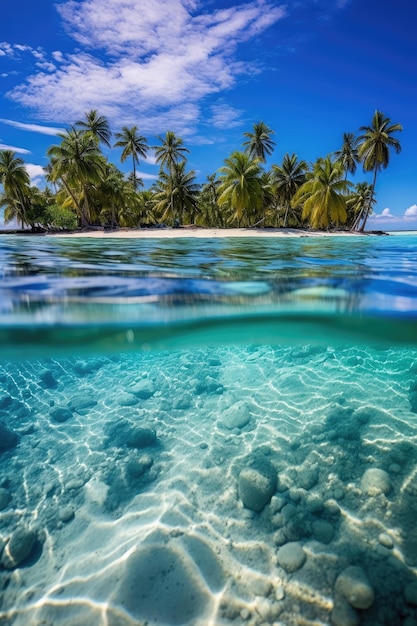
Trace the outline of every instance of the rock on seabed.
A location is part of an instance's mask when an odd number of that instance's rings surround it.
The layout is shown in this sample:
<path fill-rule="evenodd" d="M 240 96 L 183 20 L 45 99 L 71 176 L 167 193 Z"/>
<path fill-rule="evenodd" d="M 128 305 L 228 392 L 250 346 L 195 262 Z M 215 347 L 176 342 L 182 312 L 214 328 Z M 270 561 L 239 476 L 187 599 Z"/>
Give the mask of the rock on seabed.
<path fill-rule="evenodd" d="M 0 422 L 0 452 L 14 448 L 19 442 L 19 438 L 17 434 L 9 429 Z"/>
<path fill-rule="evenodd" d="M 303 565 L 306 559 L 306 555 L 304 550 L 301 545 L 297 542 L 289 542 L 281 547 L 278 551 L 277 556 L 277 560 L 279 565 L 289 573 L 295 572 L 297 570 Z"/>
<path fill-rule="evenodd" d="M 49 414 L 52 420 L 59 423 L 62 423 L 72 418 L 73 415 L 70 409 L 60 406 L 55 406 L 50 409 Z"/>
<path fill-rule="evenodd" d="M 271 467 L 251 467 L 241 470 L 238 481 L 238 492 L 241 500 L 245 507 L 253 511 L 260 512 L 270 501 L 276 490 L 276 474 Z"/>
<path fill-rule="evenodd" d="M 129 388 L 129 392 L 133 394 L 137 397 L 144 400 L 149 398 L 154 395 L 156 390 L 153 382 L 147 379 L 143 379 L 136 383 L 131 387 Z"/>
<path fill-rule="evenodd" d="M 386 471 L 378 468 L 371 468 L 366 470 L 362 477 L 361 482 L 361 487 L 368 495 L 373 496 L 381 494 L 387 494 L 391 489 L 391 483 L 389 475 Z"/>
<path fill-rule="evenodd" d="M 221 418 L 222 423 L 227 429 L 232 430 L 236 428 L 241 429 L 249 423 L 251 416 L 248 406 L 244 402 L 240 401 L 234 404 L 225 410 Z"/>
<path fill-rule="evenodd" d="M 2 487 L 0 487 L 0 511 L 4 510 L 7 507 L 11 500 L 11 496 L 10 492 L 6 489 Z"/>
<path fill-rule="evenodd" d="M 360 609 L 366 609 L 371 606 L 374 600 L 374 593 L 365 571 L 361 568 L 357 566 L 350 566 L 343 570 L 336 580 L 335 587 L 335 591 L 341 595 L 353 608 Z"/>
<path fill-rule="evenodd" d="M 15 530 L 3 550 L 1 558 L 1 564 L 8 569 L 13 569 L 20 565 L 30 554 L 36 541 L 36 536 L 33 531 L 24 527 L 22 527 Z"/>

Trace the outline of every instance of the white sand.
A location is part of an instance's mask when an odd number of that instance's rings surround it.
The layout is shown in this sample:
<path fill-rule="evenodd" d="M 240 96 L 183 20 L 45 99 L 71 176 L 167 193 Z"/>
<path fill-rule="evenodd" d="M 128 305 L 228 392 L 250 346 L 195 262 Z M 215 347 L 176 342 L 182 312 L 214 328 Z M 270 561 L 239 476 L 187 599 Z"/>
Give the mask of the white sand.
<path fill-rule="evenodd" d="M 194 227 L 184 227 L 179 229 L 169 228 L 120 229 L 114 230 L 95 230 L 79 231 L 71 233 L 58 233 L 50 234 L 47 236 L 94 238 L 159 238 L 163 239 L 189 237 L 198 238 L 208 238 L 249 237 L 253 238 L 264 237 L 311 237 L 334 236 L 356 236 L 367 235 L 370 233 L 354 233 L 343 231 L 332 232 L 326 231 L 316 231 L 293 229 L 265 228 L 261 229 L 251 228 L 239 228 L 218 229 Z"/>

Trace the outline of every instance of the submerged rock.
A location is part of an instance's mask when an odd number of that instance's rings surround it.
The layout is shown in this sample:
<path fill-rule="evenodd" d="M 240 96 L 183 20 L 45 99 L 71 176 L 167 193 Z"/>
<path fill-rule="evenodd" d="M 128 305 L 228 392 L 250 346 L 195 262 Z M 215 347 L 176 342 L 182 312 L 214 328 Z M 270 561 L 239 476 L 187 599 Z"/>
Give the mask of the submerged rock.
<path fill-rule="evenodd" d="M 79 489 L 83 487 L 85 483 L 83 479 L 79 478 L 71 478 L 73 479 L 69 479 L 64 485 L 65 489 L 68 490 L 75 490 Z"/>
<path fill-rule="evenodd" d="M 12 405 L 14 400 L 12 396 L 8 395 L 0 397 L 0 410 L 9 410 Z"/>
<path fill-rule="evenodd" d="M 245 507 L 253 511 L 259 512 L 269 503 L 276 490 L 277 482 L 276 472 L 272 465 L 267 461 L 259 462 L 258 460 L 254 466 L 244 469 L 240 472 L 238 482 L 238 492 L 241 500 Z"/>
<path fill-rule="evenodd" d="M 334 531 L 333 526 L 329 523 L 325 521 L 321 520 L 315 520 L 312 525 L 312 529 L 314 538 L 318 541 L 325 544 L 329 544 L 333 540 L 334 536 Z"/>
<path fill-rule="evenodd" d="M 153 460 L 151 456 L 147 454 L 143 454 L 138 458 L 133 458 L 128 460 L 126 464 L 126 472 L 130 478 L 139 478 L 145 474 L 153 465 Z"/>
<path fill-rule="evenodd" d="M 172 404 L 172 408 L 176 410 L 185 410 L 189 409 L 192 405 L 192 398 L 191 394 L 185 393 L 173 399 Z"/>
<path fill-rule="evenodd" d="M 133 427 L 128 434 L 126 442 L 129 447 L 138 448 L 143 448 L 155 445 L 157 441 L 157 437 L 154 429 L 142 427 Z"/>
<path fill-rule="evenodd" d="M 65 507 L 61 507 L 58 511 L 58 519 L 64 523 L 68 523 L 70 521 L 74 518 L 75 514 L 74 508 L 71 506 L 63 506 Z"/>
<path fill-rule="evenodd" d="M 319 467 L 317 463 L 312 463 L 301 468 L 297 475 L 296 481 L 300 487 L 306 490 L 312 489 L 317 483 L 319 479 Z"/>
<path fill-rule="evenodd" d="M 17 445 L 19 441 L 19 437 L 15 432 L 10 430 L 0 422 L 0 452 L 2 452 L 13 448 Z"/>
<path fill-rule="evenodd" d="M 349 566 L 340 574 L 336 580 L 335 587 L 335 591 L 343 597 L 353 608 L 360 609 L 366 609 L 370 607 L 374 600 L 374 593 L 365 571 L 361 568 L 357 566 Z"/>
<path fill-rule="evenodd" d="M 124 562 L 113 585 L 113 602 L 121 606 L 129 615 L 129 623 L 186 625 L 209 623 L 213 609 L 211 596 L 205 584 L 196 573 L 196 566 L 186 554 L 174 545 L 153 544 L 146 545 L 132 552 Z"/>
<path fill-rule="evenodd" d="M 223 394 L 224 390 L 223 385 L 219 381 L 214 378 L 210 376 L 206 376 L 204 379 L 197 382 L 194 390 L 197 395 L 205 394 L 215 394 L 219 395 Z"/>
<path fill-rule="evenodd" d="M 221 420 L 224 426 L 229 430 L 240 429 L 247 425 L 249 423 L 251 416 L 249 409 L 245 402 L 239 401 L 224 411 L 222 415 Z"/>
<path fill-rule="evenodd" d="M 361 482 L 361 487 L 368 495 L 373 496 L 381 494 L 387 494 L 391 489 L 391 483 L 389 475 L 386 471 L 378 468 L 371 468 L 366 470 L 362 477 Z"/>
<path fill-rule="evenodd" d="M 9 491 L 6 488 L 0 487 L 0 511 L 4 510 L 8 505 L 11 499 L 11 495 Z"/>
<path fill-rule="evenodd" d="M 139 427 L 127 420 L 117 420 L 106 425 L 105 430 L 107 437 L 107 445 L 120 447 L 143 448 L 157 444 L 157 438 L 156 431 L 152 428 L 144 426 Z"/>
<path fill-rule="evenodd" d="M 342 597 L 338 596 L 335 600 L 332 612 L 330 617 L 332 626 L 359 626 L 360 622 L 360 617 L 357 611 Z"/>
<path fill-rule="evenodd" d="M 279 565 L 289 573 L 292 573 L 299 569 L 304 563 L 306 559 L 306 555 L 304 550 L 301 545 L 297 542 L 289 542 L 281 547 L 278 551 L 277 556 L 277 560 Z"/>
<path fill-rule="evenodd" d="M 49 414 L 52 420 L 59 423 L 62 423 L 73 417 L 72 411 L 67 408 L 62 406 L 61 406 L 55 406 L 50 409 Z"/>
<path fill-rule="evenodd" d="M 5 547 L 4 547 L 1 559 L 1 564 L 8 569 L 13 569 L 17 567 L 30 555 L 36 540 L 36 534 L 31 530 L 25 527 L 21 527 L 14 531 Z"/>
<path fill-rule="evenodd" d="M 344 439 L 350 441 L 356 441 L 360 439 L 360 424 L 354 419 L 353 415 L 354 411 L 351 407 L 343 407 L 339 405 L 334 405 L 331 408 L 325 422 L 327 434 L 329 439 Z"/>
<path fill-rule="evenodd" d="M 138 403 L 138 397 L 132 393 L 120 393 L 117 398 L 117 403 L 121 406 L 132 406 Z"/>
<path fill-rule="evenodd" d="M 57 387 L 58 383 L 54 376 L 52 371 L 50 369 L 44 368 L 46 369 L 42 369 L 39 373 L 39 377 L 42 383 L 46 388 L 53 389 Z"/>
<path fill-rule="evenodd" d="M 77 412 L 85 412 L 89 409 L 93 407 L 97 404 L 97 400 L 91 396 L 91 393 L 86 391 L 85 393 L 81 393 L 74 395 L 68 403 L 68 406 L 73 410 Z"/>
<path fill-rule="evenodd" d="M 155 387 L 152 381 L 148 379 L 143 379 L 136 383 L 131 387 L 129 388 L 129 392 L 133 394 L 137 397 L 144 400 L 148 399 L 154 395 L 156 391 Z"/>
<path fill-rule="evenodd" d="M 82 361 L 84 360 L 78 360 L 74 365 L 74 370 L 78 375 L 83 376 L 89 374 L 93 372 L 98 368 L 96 364 L 92 362 Z"/>

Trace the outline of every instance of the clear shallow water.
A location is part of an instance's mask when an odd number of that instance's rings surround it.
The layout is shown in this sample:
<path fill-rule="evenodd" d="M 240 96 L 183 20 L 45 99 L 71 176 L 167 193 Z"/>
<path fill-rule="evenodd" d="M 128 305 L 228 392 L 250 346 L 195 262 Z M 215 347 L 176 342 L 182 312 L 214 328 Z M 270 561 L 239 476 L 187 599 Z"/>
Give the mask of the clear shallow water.
<path fill-rule="evenodd" d="M 39 355 L 43 348 L 49 351 L 131 349 L 181 347 L 188 343 L 258 342 L 330 341 L 361 340 L 388 345 L 395 343 L 416 344 L 417 286 L 417 236 L 278 239 L 249 239 L 101 240 L 2 236 L 0 240 L 0 337 L 4 354 L 22 356 L 22 351 Z"/>
<path fill-rule="evenodd" d="M 252 240 L 92 240 L 1 237 L 0 242 L 1 278 L 0 452 L 0 623 L 19 625 L 251 624 L 334 624 L 401 625 L 417 617 L 414 583 L 417 579 L 417 454 L 416 237 L 394 237 Z M 357 582 L 366 577 L 361 588 L 350 582 L 362 608 L 345 589 L 349 572 Z"/>

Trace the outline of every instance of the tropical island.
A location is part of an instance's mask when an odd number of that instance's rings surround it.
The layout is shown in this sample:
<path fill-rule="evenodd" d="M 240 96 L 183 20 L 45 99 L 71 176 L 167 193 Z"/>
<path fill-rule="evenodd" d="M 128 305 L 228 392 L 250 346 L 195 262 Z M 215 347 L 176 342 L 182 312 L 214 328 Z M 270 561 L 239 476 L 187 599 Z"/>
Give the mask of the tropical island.
<path fill-rule="evenodd" d="M 0 150 L 0 206 L 4 208 L 5 223 L 15 220 L 32 232 L 67 231 L 82 232 L 91 229 L 135 229 L 168 225 L 175 228 L 189 226 L 220 229 L 244 228 L 305 229 L 336 232 L 364 232 L 367 220 L 373 209 L 378 171 L 388 167 L 391 149 L 398 154 L 402 148 L 395 134 L 403 129 L 376 109 L 369 126 L 361 126 L 358 134 L 344 133 L 341 148 L 309 164 L 294 154 L 285 153 L 282 162 L 265 169 L 267 157 L 272 155 L 275 144 L 273 130 L 262 121 L 254 124 L 251 131 L 243 133 L 244 139 L 242 146 L 225 159 L 223 165 L 202 184 L 196 183 L 196 171 L 187 168 L 188 149 L 181 138 L 171 131 L 158 138 L 159 144 L 151 147 L 136 126 L 124 127 L 113 135 L 107 118 L 93 109 L 59 136 L 60 142 L 47 150 L 49 162 L 45 169 L 47 184 L 44 190 L 32 185 L 23 160 L 10 150 Z M 145 159 L 151 149 L 160 168 L 158 178 L 149 189 L 144 189 L 143 181 L 136 173 L 141 159 Z M 102 153 L 104 148 L 122 148 L 121 161 L 132 160 L 132 172 L 127 176 Z M 367 172 L 373 172 L 373 183 L 349 181 L 349 175 L 355 174 L 359 165 Z"/>

